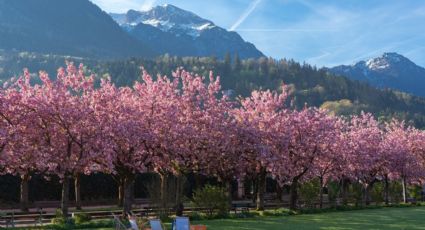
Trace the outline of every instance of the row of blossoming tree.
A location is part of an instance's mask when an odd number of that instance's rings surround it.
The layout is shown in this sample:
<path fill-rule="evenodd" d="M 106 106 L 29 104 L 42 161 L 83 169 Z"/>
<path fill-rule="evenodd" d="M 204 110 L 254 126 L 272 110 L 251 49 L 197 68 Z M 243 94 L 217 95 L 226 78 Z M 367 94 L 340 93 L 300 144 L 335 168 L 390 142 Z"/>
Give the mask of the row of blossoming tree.
<path fill-rule="evenodd" d="M 123 198 L 124 211 L 131 210 L 132 184 L 137 173 L 154 172 L 164 176 L 171 173 L 178 177 L 190 172 L 216 177 L 230 189 L 230 182 L 238 178 L 254 178 L 258 179 L 257 208 L 264 209 L 264 188 L 267 175 L 271 175 L 281 185 L 290 185 L 290 208 L 295 210 L 297 202 L 297 190 L 299 183 L 315 178 L 320 179 L 321 195 L 330 180 L 349 180 L 359 182 L 366 194 L 375 181 L 401 180 L 404 189 L 408 183 L 420 183 L 425 175 L 425 133 L 398 121 L 384 123 L 376 121 L 371 114 L 364 113 L 347 118 L 330 115 L 324 110 L 307 106 L 297 110 L 288 105 L 288 88 L 283 86 L 280 92 L 254 91 L 250 97 L 231 100 L 221 92 L 219 80 L 212 75 L 207 79 L 178 69 L 171 77 L 159 76 L 153 77 L 144 71 L 140 80 L 131 87 L 117 87 L 107 79 L 103 79 L 97 87 L 93 76 L 85 76 L 82 65 L 78 68 L 71 64 L 59 70 L 56 79 L 52 80 L 45 72 L 40 72 L 38 84 L 31 84 L 31 74 L 26 70 L 23 76 L 0 89 L 0 173 L 21 176 L 21 200 L 24 210 L 28 205 L 28 183 L 31 174 L 56 175 L 62 180 L 62 211 L 67 216 L 71 177 L 79 184 L 79 175 L 100 172 L 110 174 L 118 181 Z M 81 195 L 76 191 L 77 202 Z"/>

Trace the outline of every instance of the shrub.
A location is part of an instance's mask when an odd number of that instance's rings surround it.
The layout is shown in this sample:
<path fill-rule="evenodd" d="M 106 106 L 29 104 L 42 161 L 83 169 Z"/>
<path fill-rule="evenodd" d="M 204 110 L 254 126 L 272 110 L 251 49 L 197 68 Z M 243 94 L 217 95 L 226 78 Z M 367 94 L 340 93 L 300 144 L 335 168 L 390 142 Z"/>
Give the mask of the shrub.
<path fill-rule="evenodd" d="M 320 188 L 320 184 L 318 179 L 313 179 L 302 184 L 299 191 L 300 191 L 300 195 L 301 199 L 305 201 L 307 207 L 313 207 L 316 200 L 319 194 Z"/>
<path fill-rule="evenodd" d="M 172 219 L 169 215 L 162 214 L 164 215 L 160 215 L 159 217 L 162 222 L 172 222 L 173 221 L 173 217 Z"/>
<path fill-rule="evenodd" d="M 201 189 L 195 190 L 193 196 L 192 201 L 195 207 L 201 208 L 205 208 L 207 216 L 211 218 L 217 210 L 217 215 L 222 216 L 227 216 L 230 208 L 228 203 L 228 199 L 225 193 L 225 189 L 215 186 L 207 185 Z"/>
<path fill-rule="evenodd" d="M 414 198 L 418 201 L 422 199 L 422 187 L 417 185 L 412 185 L 414 186 L 409 187 L 408 192 L 409 190 L 409 197 Z"/>
<path fill-rule="evenodd" d="M 200 220 L 204 219 L 204 218 L 201 213 L 197 211 L 194 211 L 190 213 L 189 216 L 190 220 L 194 221 L 196 220 Z"/>
<path fill-rule="evenodd" d="M 286 216 L 291 215 L 291 210 L 283 208 L 278 208 L 280 209 L 270 210 L 266 210 L 262 212 L 262 215 L 265 216 Z"/>
<path fill-rule="evenodd" d="M 231 218 L 252 218 L 259 215 L 255 212 L 251 212 L 244 210 L 242 212 L 236 213 L 230 215 Z"/>
<path fill-rule="evenodd" d="M 75 213 L 74 216 L 74 220 L 76 224 L 80 224 L 82 223 L 89 222 L 91 220 L 91 216 L 89 214 L 85 213 Z"/>
<path fill-rule="evenodd" d="M 372 200 L 376 202 L 376 204 L 380 204 L 381 203 L 384 201 L 384 195 L 383 197 L 384 191 L 384 184 L 382 183 L 375 183 L 372 188 L 370 193 Z"/>
<path fill-rule="evenodd" d="M 332 207 L 336 207 L 337 205 L 338 194 L 340 187 L 338 183 L 333 181 L 332 181 L 327 184 L 328 195 L 328 199 L 331 206 Z"/>
<path fill-rule="evenodd" d="M 55 217 L 53 219 L 52 217 L 51 223 L 53 224 L 60 225 L 64 225 L 66 221 L 65 222 L 65 218 L 61 210 L 60 209 L 56 209 L 55 213 Z"/>
<path fill-rule="evenodd" d="M 389 193 L 391 198 L 391 202 L 397 204 L 399 204 L 401 202 L 402 198 L 402 186 L 400 182 L 394 181 L 390 183 L 389 189 Z"/>
<path fill-rule="evenodd" d="M 349 193 L 350 199 L 354 200 L 356 206 L 361 206 L 362 204 L 363 187 L 362 186 L 360 183 L 352 183 L 349 189 Z"/>
<path fill-rule="evenodd" d="M 66 219 L 61 210 L 59 209 L 58 208 L 55 212 L 55 217 L 51 219 L 51 223 L 55 226 L 55 229 L 75 229 L 75 224 L 74 219 Z"/>

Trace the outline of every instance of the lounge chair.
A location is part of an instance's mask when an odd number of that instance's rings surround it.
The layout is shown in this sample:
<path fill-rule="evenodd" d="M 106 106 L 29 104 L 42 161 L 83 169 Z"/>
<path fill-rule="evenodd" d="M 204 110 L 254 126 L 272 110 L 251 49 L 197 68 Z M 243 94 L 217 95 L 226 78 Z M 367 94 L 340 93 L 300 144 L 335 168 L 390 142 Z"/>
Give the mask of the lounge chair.
<path fill-rule="evenodd" d="M 160 220 L 158 219 L 153 219 L 149 220 L 150 229 L 153 230 L 164 230 L 164 229 Z"/>
<path fill-rule="evenodd" d="M 187 217 L 176 217 L 176 218 L 173 223 L 172 228 L 172 230 L 190 230 L 190 225 L 189 218 Z"/>

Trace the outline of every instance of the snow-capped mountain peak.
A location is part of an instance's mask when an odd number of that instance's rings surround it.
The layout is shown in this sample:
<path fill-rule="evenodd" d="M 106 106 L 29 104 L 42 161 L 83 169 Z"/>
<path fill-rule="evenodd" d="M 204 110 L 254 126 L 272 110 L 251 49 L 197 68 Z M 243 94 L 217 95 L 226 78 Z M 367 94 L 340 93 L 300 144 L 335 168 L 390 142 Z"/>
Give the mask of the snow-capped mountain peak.
<path fill-rule="evenodd" d="M 179 8 L 170 4 L 164 4 L 166 5 L 157 6 L 147 11 L 140 11 L 130 10 L 125 14 L 111 14 L 115 21 L 122 26 L 130 30 L 141 23 L 153 26 L 165 32 L 171 31 L 176 34 L 181 35 L 185 34 L 194 38 L 200 36 L 201 32 L 216 27 L 213 22 L 209 21 L 198 16 L 191 12 Z"/>
<path fill-rule="evenodd" d="M 216 25 L 211 21 L 203 18 L 191 12 L 179 8 L 170 4 L 156 6 L 149 10 L 143 11 L 130 10 L 126 13 L 122 14 L 117 14 L 111 13 L 110 16 L 129 34 L 134 38 L 148 44 L 156 49 L 159 53 L 180 56 L 195 56 L 199 57 L 214 56 L 222 58 L 229 54 L 233 55 L 237 54 L 241 58 L 256 58 L 264 56 L 254 45 L 245 41 L 236 31 L 229 31 Z"/>
<path fill-rule="evenodd" d="M 415 64 L 405 57 L 397 53 L 392 52 L 390 53 L 385 53 L 379 57 L 372 58 L 366 61 L 365 63 L 365 67 L 366 67 L 370 70 L 374 70 L 376 71 L 388 69 L 400 65 L 407 66 L 411 66 Z"/>
<path fill-rule="evenodd" d="M 367 60 L 365 64 L 366 64 L 367 68 L 373 70 L 385 69 L 390 67 L 390 65 L 386 59 L 378 58 L 375 58 Z"/>
<path fill-rule="evenodd" d="M 328 70 L 333 73 L 346 76 L 356 80 L 364 81 L 381 88 L 392 88 L 411 93 L 425 97 L 425 69 L 417 65 L 407 58 L 397 53 L 392 52 L 390 53 L 385 53 L 380 56 L 369 59 L 365 61 L 360 61 L 352 65 L 343 65 L 334 67 Z"/>

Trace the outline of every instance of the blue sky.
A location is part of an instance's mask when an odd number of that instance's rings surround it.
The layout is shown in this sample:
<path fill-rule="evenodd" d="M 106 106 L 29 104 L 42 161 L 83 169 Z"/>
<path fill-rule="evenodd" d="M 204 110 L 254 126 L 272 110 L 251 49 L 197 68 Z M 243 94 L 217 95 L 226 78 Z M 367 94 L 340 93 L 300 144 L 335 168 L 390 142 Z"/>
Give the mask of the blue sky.
<path fill-rule="evenodd" d="M 332 66 L 342 64 L 351 64 L 356 61 L 380 55 L 384 52 L 397 52 L 407 57 L 421 66 L 425 66 L 425 0 L 419 0 L 278 0 L 153 0 L 91 0 L 107 12 L 124 12 L 129 9 L 146 10 L 153 6 L 167 3 L 172 4 L 195 13 L 214 22 L 224 28 L 237 31 L 246 40 L 253 43 L 268 56 L 276 58 L 289 58 L 319 66 Z"/>

